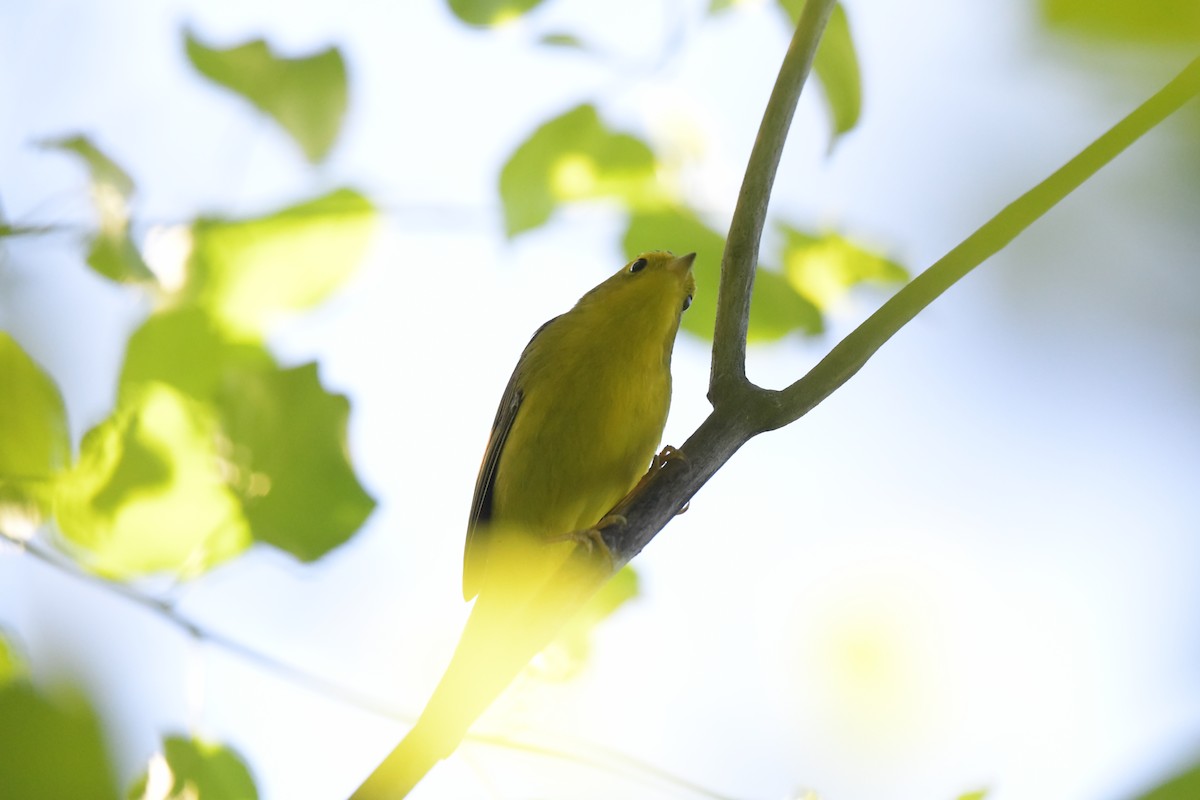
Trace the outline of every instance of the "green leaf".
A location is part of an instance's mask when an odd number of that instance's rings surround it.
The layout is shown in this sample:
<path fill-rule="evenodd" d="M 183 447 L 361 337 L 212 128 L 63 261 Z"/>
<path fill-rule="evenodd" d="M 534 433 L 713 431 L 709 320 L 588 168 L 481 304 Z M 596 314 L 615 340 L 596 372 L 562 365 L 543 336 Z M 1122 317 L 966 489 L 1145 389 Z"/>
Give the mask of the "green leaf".
<path fill-rule="evenodd" d="M 1150 2 L 1133 2 L 1129 0 L 1040 0 L 1042 16 L 1049 27 L 1117 40 L 1159 44 L 1200 42 L 1200 4 L 1193 0 L 1154 0 Z"/>
<path fill-rule="evenodd" d="M 682 328 L 709 341 L 714 331 L 721 261 L 725 244 L 724 237 L 706 225 L 689 209 L 673 208 L 633 214 L 623 240 L 623 251 L 630 256 L 640 252 L 666 249 L 677 253 L 696 252 L 697 256 L 693 269 L 697 287 L 693 303 L 682 318 Z M 759 267 L 756 272 L 755 287 L 752 297 L 748 341 L 763 342 L 778 339 L 793 331 L 812 334 L 822 331 L 821 313 L 808 300 L 798 294 L 779 273 Z"/>
<path fill-rule="evenodd" d="M 119 230 L 111 231 L 101 230 L 91 240 L 85 262 L 99 274 L 112 280 L 120 282 L 152 281 L 154 276 L 130 238 L 128 225 Z"/>
<path fill-rule="evenodd" d="M 210 406 L 192 400 L 167 384 L 151 382 L 123 402 L 117 413 L 84 435 L 79 459 L 61 483 L 57 506 L 59 527 L 66 539 L 84 549 L 79 561 L 99 574 L 120 579 L 167 571 L 181 577 L 192 577 L 243 552 L 252 541 L 239 499 L 226 483 L 231 469 L 229 447 Z"/>
<path fill-rule="evenodd" d="M 350 403 L 344 396 L 329 394 L 320 384 L 315 363 L 291 369 L 271 372 L 245 372 L 235 381 L 227 382 L 219 406 L 229 439 L 234 443 L 233 479 L 255 538 L 289 552 L 305 562 L 314 560 L 351 538 L 373 510 L 375 502 L 359 484 L 349 460 L 345 435 Z"/>
<path fill-rule="evenodd" d="M 277 122 L 301 148 L 310 163 L 318 163 L 326 157 L 337 139 L 347 104 L 347 78 L 343 56 L 335 46 L 305 57 L 287 58 L 275 54 L 264 40 L 258 39 L 227 49 L 212 48 L 199 41 L 190 31 L 185 31 L 186 54 L 197 71 L 212 81 L 240 95 Z"/>
<path fill-rule="evenodd" d="M 751 298 L 749 327 L 747 341 L 752 344 L 776 341 L 795 331 L 808 336 L 820 334 L 824 329 L 824 321 L 819 308 L 808 299 L 796 292 L 785 276 L 776 271 L 760 267 L 757 271 Z"/>
<path fill-rule="evenodd" d="M 96 190 L 110 191 L 122 200 L 128 200 L 134 193 L 135 185 L 128 173 L 92 143 L 87 137 L 79 135 L 47 139 L 38 142 L 40 146 L 47 149 L 57 149 L 76 154 L 81 158 L 89 169 L 93 186 Z"/>
<path fill-rule="evenodd" d="M 217 440 L 222 443 L 221 477 L 240 505 L 239 515 L 256 539 L 280 548 L 304 560 L 314 560 L 345 541 L 358 530 L 375 505 L 354 474 L 347 455 L 345 436 L 350 403 L 344 397 L 327 393 L 320 385 L 314 364 L 282 371 L 261 345 L 231 340 L 202 309 L 186 307 L 152 316 L 130 339 L 121 379 L 121 402 L 135 401 L 146 388 L 166 386 L 184 393 L 217 424 Z"/>
<path fill-rule="evenodd" d="M 53 481 L 70 461 L 70 447 L 65 407 L 56 384 L 26 353 L 8 333 L 0 331 L 0 403 L 0 517 L 7 517 L 6 526 L 13 524 L 15 515 L 28 520 L 28 527 L 35 527 L 50 506 Z"/>
<path fill-rule="evenodd" d="M 823 312 L 829 311 L 856 285 L 866 283 L 882 286 L 904 283 L 910 278 L 906 268 L 880 255 L 865 249 L 836 233 L 813 235 L 785 225 L 780 226 L 785 238 L 783 256 L 784 271 L 791 286 Z"/>
<path fill-rule="evenodd" d="M 257 219 L 235 221 L 202 218 L 194 224 L 188 280 L 182 295 L 206 310 L 232 333 L 245 337 L 258 338 L 280 314 L 309 308 L 324 300 L 352 274 L 366 253 L 376 226 L 375 208 L 363 195 L 343 188 L 325 196 Z"/>
<path fill-rule="evenodd" d="M 821 84 L 830 115 L 833 140 L 852 129 L 857 124 L 861 111 L 861 77 L 855 48 L 847 16 L 842 5 L 838 4 L 834 7 L 814 58 L 813 69 Z M 779 5 L 786 13 L 793 27 L 797 25 L 806 0 L 777 0 Z"/>
<path fill-rule="evenodd" d="M 11 640 L 0 631 L 0 691 L 9 684 L 27 679 L 28 675 L 28 667 L 25 660 Z"/>
<path fill-rule="evenodd" d="M 984 800 L 990 791 L 985 789 L 981 789 L 963 794 L 957 800 Z"/>
<path fill-rule="evenodd" d="M 1185 771 L 1174 776 L 1165 782 L 1146 792 L 1136 796 L 1136 800 L 1193 800 L 1200 796 L 1200 762 Z"/>
<path fill-rule="evenodd" d="M 274 359 L 261 344 L 232 341 L 225 335 L 216 321 L 201 308 L 187 305 L 152 315 L 135 331 L 128 342 L 119 384 L 119 396 L 122 402 L 136 397 L 136 393 L 147 383 L 160 382 L 169 385 L 197 401 L 213 404 L 227 382 L 236 382 L 238 375 L 247 370 L 277 370 Z"/>
<path fill-rule="evenodd" d="M 544 0 L 447 0 L 448 7 L 462 22 L 479 27 L 497 26 L 514 21 L 540 4 Z"/>
<path fill-rule="evenodd" d="M 653 153 L 644 142 L 628 134 L 613 132 L 605 126 L 592 105 L 583 104 L 542 125 L 516 150 L 503 167 L 500 178 L 500 193 L 505 215 L 506 231 L 509 237 L 544 224 L 559 205 L 568 202 L 611 197 L 634 209 L 647 209 L 664 206 L 665 197 L 656 180 L 656 161 Z"/>
<path fill-rule="evenodd" d="M 169 793 L 161 796 L 165 800 L 257 800 L 258 793 L 251 773 L 241 756 L 233 749 L 220 744 L 181 736 L 169 736 L 164 740 L 162 755 L 170 774 L 171 782 Z M 129 800 L 137 800 L 145 796 L 149 775 L 149 770 L 135 782 L 128 795 Z"/>
<path fill-rule="evenodd" d="M 99 229 L 90 239 L 86 262 L 99 274 L 117 282 L 140 282 L 153 280 L 153 276 L 130 237 L 130 214 L 128 206 L 135 189 L 134 182 L 126 172 L 85 137 L 77 135 L 63 138 L 42 140 L 39 144 L 44 148 L 61 150 L 78 155 L 89 169 L 93 203 L 99 216 Z"/>
<path fill-rule="evenodd" d="M 566 33 L 548 33 L 543 35 L 538 39 L 539 43 L 544 45 L 572 49 L 584 50 L 588 49 L 587 45 L 578 37 L 572 34 Z"/>
<path fill-rule="evenodd" d="M 622 606 L 640 594 L 639 578 L 632 566 L 625 566 L 594 595 L 564 627 L 555 640 L 542 651 L 541 657 L 534 662 L 537 675 L 543 679 L 557 681 L 567 680 L 578 675 L 590 655 L 592 633 L 597 626 Z"/>
<path fill-rule="evenodd" d="M 73 800 L 116 800 L 115 782 L 96 715 L 86 701 L 78 697 L 65 697 L 55 702 L 37 692 L 27 681 L 16 681 L 0 686 L 0 780 L 0 797 L 27 800 L 57 800 L 64 797 Z"/>

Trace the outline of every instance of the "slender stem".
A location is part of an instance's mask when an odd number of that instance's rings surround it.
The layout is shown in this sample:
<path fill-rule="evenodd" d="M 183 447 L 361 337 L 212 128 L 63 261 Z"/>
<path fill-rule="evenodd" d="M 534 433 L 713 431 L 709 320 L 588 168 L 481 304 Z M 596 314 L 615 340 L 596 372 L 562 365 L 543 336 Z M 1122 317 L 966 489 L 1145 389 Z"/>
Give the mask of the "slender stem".
<path fill-rule="evenodd" d="M 195 641 L 216 646 L 261 668 L 277 674 L 309 690 L 356 708 L 402 722 L 413 723 L 413 717 L 388 707 L 386 703 L 365 693 L 306 671 L 228 636 L 212 630 L 191 619 L 168 603 L 140 592 L 129 586 L 81 569 L 72 561 L 32 542 L 10 536 L 0 530 L 0 540 L 10 543 L 33 558 L 70 577 L 108 592 L 157 615 Z M 579 742 L 571 749 L 515 740 L 505 736 L 482 734 L 468 734 L 467 739 L 481 744 L 532 753 L 597 769 L 620 770 L 639 780 L 670 784 L 682 790 L 715 800 L 734 800 L 728 797 L 625 753 L 588 742 Z"/>
<path fill-rule="evenodd" d="M 1051 175 L 1002 210 L 896 294 L 838 344 L 810 372 L 783 391 L 775 393 L 776 407 L 768 429 L 786 426 L 805 414 L 852 377 L 890 337 L 967 273 L 1001 249 L 1124 150 L 1200 92 L 1200 57 L 1186 66 L 1172 81 Z"/>
<path fill-rule="evenodd" d="M 810 0 L 805 5 L 767 106 L 748 164 L 733 216 L 722 260 L 709 395 L 709 400 L 715 404 L 739 394 L 746 388 L 745 355 L 750 304 L 761 236 L 774 179 L 796 106 L 835 0 Z"/>

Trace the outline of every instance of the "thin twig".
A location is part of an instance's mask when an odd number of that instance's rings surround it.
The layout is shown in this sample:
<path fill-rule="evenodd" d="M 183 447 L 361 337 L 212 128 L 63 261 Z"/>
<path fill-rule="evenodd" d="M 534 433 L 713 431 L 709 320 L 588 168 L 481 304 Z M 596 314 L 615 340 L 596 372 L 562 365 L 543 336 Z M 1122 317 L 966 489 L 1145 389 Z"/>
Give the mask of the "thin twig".
<path fill-rule="evenodd" d="M 1200 93 L 1200 57 L 1192 61 L 1169 83 L 1044 180 L 1011 203 L 898 292 L 838 344 L 810 372 L 777 395 L 777 412 L 769 427 L 776 428 L 791 423 L 812 409 L 853 376 L 891 336 L 966 274 L 995 254 L 1134 142 Z"/>
<path fill-rule="evenodd" d="M 805 5 L 767 105 L 747 166 L 728 234 L 722 260 L 716 317 L 709 397 L 714 405 L 743 392 L 746 387 L 745 356 L 750 304 L 761 236 L 774 179 L 796 106 L 835 0 L 809 0 Z"/>
<path fill-rule="evenodd" d="M 97 587 L 156 615 L 197 642 L 213 645 L 267 671 L 277 674 L 299 686 L 352 707 L 411 725 L 414 718 L 365 693 L 303 670 L 289 663 L 206 627 L 177 610 L 172 604 L 142 593 L 128 586 L 82 569 L 73 561 L 35 543 L 17 538 L 0 531 L 0 539 L 10 543 L 37 560 L 72 578 Z M 670 784 L 681 790 L 714 800 L 735 800 L 625 753 L 584 741 L 574 750 L 521 741 L 495 734 L 469 734 L 467 739 L 480 744 L 540 755 L 595 769 L 619 769 L 634 779 Z"/>

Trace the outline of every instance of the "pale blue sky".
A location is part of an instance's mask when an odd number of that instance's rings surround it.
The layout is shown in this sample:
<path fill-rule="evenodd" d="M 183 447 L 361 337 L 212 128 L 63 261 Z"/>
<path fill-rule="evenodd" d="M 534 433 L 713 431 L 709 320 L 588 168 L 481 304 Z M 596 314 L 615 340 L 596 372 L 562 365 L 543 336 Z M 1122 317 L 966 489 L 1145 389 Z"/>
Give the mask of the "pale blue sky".
<path fill-rule="evenodd" d="M 1189 129 L 1174 121 L 1150 136 L 900 333 L 852 382 L 798 424 L 749 443 L 638 560 L 645 594 L 600 629 L 590 669 L 562 687 L 526 682 L 488 717 L 494 731 L 612 747 L 735 798 L 784 798 L 807 786 L 827 800 L 930 800 L 992 785 L 992 800 L 1117 800 L 1192 758 L 1200 738 L 1200 675 L 1196 671 L 1200 445 L 1194 160 L 1185 160 Z M 340 295 L 279 333 L 276 349 L 288 363 L 319 357 L 325 384 L 352 397 L 351 446 L 362 477 L 381 505 L 353 542 L 309 568 L 273 552 L 257 552 L 178 591 L 184 609 L 217 630 L 414 715 L 438 676 L 466 615 L 458 585 L 466 509 L 496 400 L 528 334 L 620 264 L 620 220 L 604 209 L 576 209 L 514 242 L 504 242 L 495 186 L 502 159 L 541 121 L 587 99 L 615 126 L 686 146 L 695 159 L 681 179 L 716 224 L 724 224 L 788 32 L 766 3 L 704 21 L 700 2 L 592 4 L 558 0 L 514 29 L 489 33 L 463 28 L 439 4 L 59 1 L 0 8 L 0 108 L 0 202 L 15 222 L 88 221 L 84 177 L 74 162 L 29 146 L 38 138 L 85 130 L 135 177 L 144 219 L 179 223 L 200 212 L 253 213 L 347 182 L 368 192 L 388 215 L 371 259 Z M 825 120 L 815 94 L 803 99 L 772 207 L 790 221 L 861 236 L 915 269 L 927 265 L 1165 82 L 1189 57 L 1186 52 L 1091 51 L 1045 34 L 1024 2 L 847 2 L 863 65 L 865 101 L 862 123 L 826 158 Z M 128 781 L 168 731 L 187 730 L 232 744 L 246 756 L 266 800 L 343 796 L 403 734 L 404 726 L 310 692 L 214 648 L 202 648 L 122 602 L 8 551 L 0 556 L 0 626 L 23 641 L 37 675 L 81 680 L 101 710 Z M 0 270 L 0 321 L 62 385 L 76 436 L 108 413 L 125 336 L 147 310 L 144 302 L 85 273 L 67 239 L 12 242 Z M 186 23 L 214 45 L 260 36 L 293 53 L 337 42 L 346 51 L 353 89 L 344 135 L 330 163 L 313 172 L 271 124 L 188 71 L 178 31 Z M 415 796 L 689 797 L 682 789 L 474 744 L 436 771 Z M 707 345 L 681 338 L 675 356 L 676 397 L 665 441 L 679 444 L 706 414 Z M 830 346 L 825 338 L 752 350 L 751 376 L 772 387 L 791 382 Z M 538 34 L 566 29 L 593 38 L 611 59 L 536 48 Z M 833 323 L 844 332 L 879 300 L 862 294 Z"/>

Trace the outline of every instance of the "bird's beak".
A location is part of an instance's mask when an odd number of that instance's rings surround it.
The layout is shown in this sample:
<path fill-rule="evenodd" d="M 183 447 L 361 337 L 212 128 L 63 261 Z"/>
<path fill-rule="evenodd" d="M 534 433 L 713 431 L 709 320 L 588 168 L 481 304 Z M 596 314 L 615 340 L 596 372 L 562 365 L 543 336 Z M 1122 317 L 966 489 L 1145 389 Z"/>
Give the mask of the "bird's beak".
<path fill-rule="evenodd" d="M 695 252 L 677 257 L 667 264 L 667 269 L 676 272 L 683 274 L 689 273 L 696 256 Z"/>

